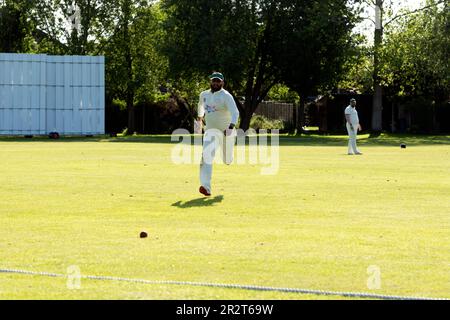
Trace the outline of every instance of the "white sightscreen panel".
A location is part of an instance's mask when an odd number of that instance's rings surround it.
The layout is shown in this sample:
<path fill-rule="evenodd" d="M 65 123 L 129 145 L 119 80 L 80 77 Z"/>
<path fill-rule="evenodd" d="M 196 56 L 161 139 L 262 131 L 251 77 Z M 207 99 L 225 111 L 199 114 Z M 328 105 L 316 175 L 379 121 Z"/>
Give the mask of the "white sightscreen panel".
<path fill-rule="evenodd" d="M 85 134 L 104 133 L 104 57 L 60 56 L 33 55 L 23 54 L 0 54 L 0 134 L 45 134 L 51 131 L 57 131 L 61 134 Z"/>
<path fill-rule="evenodd" d="M 13 60 L 12 54 L 5 54 L 5 68 L 3 74 L 4 72 L 5 78 L 5 84 L 11 85 L 13 82 L 12 73 L 13 67 L 12 58 Z"/>
<path fill-rule="evenodd" d="M 47 57 L 46 72 L 46 81 L 44 82 L 46 86 L 46 106 L 47 110 L 49 109 L 53 110 L 56 109 L 56 66 L 51 57 Z"/>
<path fill-rule="evenodd" d="M 105 113 L 104 109 L 99 109 L 101 110 L 96 110 L 97 122 L 97 128 L 96 132 L 101 133 L 103 134 L 105 131 Z"/>
<path fill-rule="evenodd" d="M 63 91 L 64 89 L 63 98 L 64 109 L 69 110 L 73 110 L 74 107 L 72 101 L 73 101 L 72 74 L 73 66 L 72 61 L 72 57 L 70 56 L 67 56 L 63 57 L 64 64 L 63 79 Z"/>
<path fill-rule="evenodd" d="M 56 87 L 54 86 L 46 86 L 46 103 L 45 105 L 47 110 L 53 110 L 57 109 L 56 104 Z"/>
<path fill-rule="evenodd" d="M 73 133 L 78 131 L 74 130 L 73 111 L 71 110 L 64 110 L 60 112 L 62 113 L 62 115 L 64 128 L 64 132 L 69 133 Z"/>
<path fill-rule="evenodd" d="M 90 72 L 91 84 L 94 87 L 96 87 L 100 85 L 100 80 L 99 82 L 100 76 L 100 68 L 99 59 L 98 61 L 97 57 L 92 57 L 91 62 Z"/>
<path fill-rule="evenodd" d="M 79 112 L 81 120 L 81 131 L 84 133 L 89 132 L 88 123 L 88 110 L 80 110 Z"/>
<path fill-rule="evenodd" d="M 99 77 L 100 85 L 104 87 L 105 85 L 105 59 L 102 55 L 101 57 L 97 57 L 98 62 L 101 64 L 100 68 Z"/>
<path fill-rule="evenodd" d="M 3 83 L 5 83 L 5 79 L 4 74 L 0 72 L 0 109 L 4 109 L 7 108 L 7 99 L 9 95 L 9 88 L 8 86 Z"/>
<path fill-rule="evenodd" d="M 39 69 L 40 67 L 39 75 L 40 81 L 39 79 L 40 94 L 39 96 L 40 100 L 39 104 L 40 114 L 40 124 L 41 134 L 43 130 L 43 132 L 47 133 L 48 128 L 47 121 L 47 98 L 46 75 L 46 68 L 47 56 L 41 54 L 40 59 L 40 63 Z"/>
<path fill-rule="evenodd" d="M 72 73 L 73 79 L 73 86 L 81 86 L 82 84 L 82 69 L 81 65 L 82 61 L 82 57 L 80 56 L 73 56 L 73 75 Z"/>
<path fill-rule="evenodd" d="M 10 58 L 10 65 L 11 69 L 10 73 L 11 81 L 10 83 L 16 85 L 19 83 L 19 77 L 20 79 L 19 71 L 20 73 L 19 67 L 20 69 L 20 63 L 16 60 L 18 60 L 18 56 L 16 55 L 11 55 Z"/>
<path fill-rule="evenodd" d="M 91 57 L 81 57 L 82 65 L 82 81 L 81 85 L 84 87 L 90 87 L 91 85 L 91 74 L 90 70 L 91 66 Z"/>
<path fill-rule="evenodd" d="M 88 110 L 92 109 L 91 104 L 90 92 L 90 88 L 85 86 L 81 87 L 82 96 L 81 99 L 81 103 L 82 109 Z"/>
<path fill-rule="evenodd" d="M 25 76 L 23 78 L 24 84 L 20 87 L 22 92 L 20 101 L 21 111 L 21 116 L 22 130 L 29 132 L 31 132 L 32 128 L 32 114 L 31 99 L 32 87 L 26 83 L 29 76 L 28 69 L 24 68 L 22 72 Z M 25 67 L 28 63 L 24 63 Z"/>
<path fill-rule="evenodd" d="M 21 131 L 30 132 L 31 130 L 31 110 L 27 110 L 26 108 L 22 108 L 20 111 L 20 120 L 19 120 L 21 124 Z"/>
<path fill-rule="evenodd" d="M 65 109 L 64 98 L 64 61 L 63 57 L 57 56 L 53 56 L 52 59 L 55 64 L 55 101 L 56 109 Z"/>
<path fill-rule="evenodd" d="M 77 107 L 72 110 L 72 128 L 73 132 L 83 133 L 82 126 L 81 110 Z"/>
<path fill-rule="evenodd" d="M 92 87 L 90 88 L 91 108 L 96 110 L 100 108 L 100 93 L 101 88 L 99 87 Z"/>
<path fill-rule="evenodd" d="M 82 107 L 81 98 L 81 87 L 76 86 L 72 86 L 72 95 L 73 93 L 72 101 L 73 119 L 74 125 L 73 127 L 74 131 L 78 132 L 83 133 L 82 119 L 81 114 Z"/>
<path fill-rule="evenodd" d="M 46 132 L 48 133 L 57 131 L 56 116 L 56 110 L 54 109 L 48 109 L 45 111 L 46 123 Z"/>
<path fill-rule="evenodd" d="M 1 130 L 2 134 L 6 134 L 10 132 L 12 129 L 12 120 L 11 115 L 12 117 L 12 113 L 10 110 L 6 109 L 2 109 L 3 114 L 2 119 L 3 117 L 3 121 Z"/>
<path fill-rule="evenodd" d="M 55 113 L 56 122 L 56 126 L 55 127 L 57 132 L 61 133 L 65 133 L 64 126 L 64 114 L 62 110 L 56 110 Z"/>
<path fill-rule="evenodd" d="M 83 109 L 90 109 L 90 96 L 89 92 L 90 82 L 90 72 L 89 68 L 90 66 L 89 61 L 89 57 L 81 57 L 81 60 L 80 58 L 82 64 L 80 69 L 81 71 L 81 76 L 82 80 L 81 85 L 81 105 Z"/>
<path fill-rule="evenodd" d="M 12 70 L 13 66 L 12 58 L 10 54 L 5 54 L 1 56 L 4 61 L 4 68 L 1 70 L 3 75 L 2 87 L 4 88 L 4 98 L 3 103 L 0 107 L 4 110 L 3 115 L 4 120 L 2 123 L 2 128 L 0 128 L 1 132 L 5 134 L 11 133 L 14 126 L 13 121 L 13 105 L 12 107 L 13 99 L 13 93 L 12 88 L 14 87 L 10 84 L 13 82 L 11 70 Z"/>
<path fill-rule="evenodd" d="M 58 86 L 63 86 L 64 84 L 64 67 L 65 61 L 64 57 L 56 56 L 57 57 L 52 57 L 55 64 L 55 81 Z"/>
<path fill-rule="evenodd" d="M 10 123 L 7 118 L 9 113 L 8 110 L 4 109 L 0 109 L 0 133 L 3 134 L 7 134 L 10 129 L 8 126 L 9 122 Z"/>
<path fill-rule="evenodd" d="M 72 101 L 72 105 L 74 110 L 78 110 L 83 109 L 82 98 L 82 88 L 79 86 L 73 86 L 72 89 L 72 95 L 73 93 Z"/>
<path fill-rule="evenodd" d="M 85 110 L 86 116 L 86 129 L 85 127 L 86 133 L 94 133 L 97 131 L 96 128 L 96 114 L 95 110 L 87 110 L 86 112 Z"/>
<path fill-rule="evenodd" d="M 89 110 L 88 113 L 88 123 L 89 133 L 93 133 L 96 132 L 96 111 L 94 110 Z"/>
<path fill-rule="evenodd" d="M 92 133 L 94 132 L 94 128 L 95 124 L 94 123 L 94 111 L 92 110 L 87 110 L 86 112 L 85 110 L 86 116 L 85 131 L 88 133 Z"/>
<path fill-rule="evenodd" d="M 56 69 L 56 65 L 55 60 L 53 56 L 47 56 L 46 59 L 46 81 L 43 83 L 46 91 L 45 100 L 46 127 L 46 132 L 60 132 L 61 127 L 58 121 L 58 114 L 56 98 L 57 94 Z"/>
<path fill-rule="evenodd" d="M 81 116 L 80 118 L 81 98 L 82 100 L 81 93 L 81 64 L 80 57 L 76 56 L 72 56 L 71 63 L 72 71 L 70 75 L 69 74 L 70 81 L 71 103 L 70 101 L 72 112 L 73 110 L 72 117 L 72 126 L 73 132 L 82 133 Z"/>
<path fill-rule="evenodd" d="M 10 99 L 10 87 L 8 86 L 9 82 L 9 72 L 10 64 L 8 61 L 8 54 L 0 54 L 0 66 L 1 70 L 0 75 L 0 134 L 7 134 L 10 129 L 9 126 L 10 123 L 9 118 L 10 111 L 8 109 L 12 108 L 8 102 Z"/>
<path fill-rule="evenodd" d="M 20 111 L 18 108 L 14 108 L 12 111 L 12 125 L 13 123 L 12 129 L 12 133 L 15 134 L 20 134 L 22 129 L 20 121 Z"/>
<path fill-rule="evenodd" d="M 13 130 L 13 134 L 20 134 L 20 132 L 22 128 L 20 120 L 20 114 L 21 112 L 20 107 L 21 87 L 17 86 L 18 72 L 15 72 L 13 76 L 13 82 L 14 86 L 12 88 L 12 108 Z M 17 68 L 17 61 L 14 61 L 12 66 L 13 68 Z"/>
<path fill-rule="evenodd" d="M 7 83 L 4 87 L 4 103 L 3 107 L 6 109 L 12 110 L 13 96 L 13 86 L 8 84 Z"/>
<path fill-rule="evenodd" d="M 100 85 L 99 90 L 99 105 L 100 111 L 99 109 L 98 116 L 100 117 L 100 121 L 99 128 L 101 133 L 105 133 L 105 59 L 102 55 L 101 57 L 97 57 L 97 61 L 98 60 L 100 64 L 99 81 Z"/>
<path fill-rule="evenodd" d="M 28 123 L 26 98 L 27 96 L 27 89 L 25 81 L 26 74 L 25 63 L 23 55 L 16 55 L 13 57 L 12 66 L 13 70 L 12 75 L 12 97 L 13 129 L 13 133 L 19 134 L 23 132 L 27 132 L 29 127 Z"/>
<path fill-rule="evenodd" d="M 31 120 L 32 122 L 31 127 L 31 131 L 34 132 L 39 133 L 41 132 L 40 123 L 40 110 L 38 109 L 32 109 L 30 113 L 31 115 Z"/>
<path fill-rule="evenodd" d="M 56 109 L 61 109 L 61 110 L 65 109 L 64 98 L 64 87 L 60 85 L 57 85 L 55 89 L 55 103 Z"/>
<path fill-rule="evenodd" d="M 31 73 L 30 82 L 32 87 L 31 88 L 32 93 L 31 96 L 31 107 L 34 109 L 40 109 L 40 63 L 39 61 L 40 57 L 38 56 L 32 55 L 31 58 L 32 62 L 31 67 Z"/>
<path fill-rule="evenodd" d="M 0 104 L 0 133 L 0 134 L 4 134 L 5 126 L 4 121 L 5 119 L 4 120 L 5 114 L 5 110 L 3 107 L 2 109 Z"/>
<path fill-rule="evenodd" d="M 5 83 L 6 73 L 6 67 L 7 63 L 4 58 L 4 57 L 0 55 L 0 71 L 1 69 L 0 76 L 0 88 L 2 85 L 3 87 Z M 1 104 L 0 106 L 1 108 Z"/>

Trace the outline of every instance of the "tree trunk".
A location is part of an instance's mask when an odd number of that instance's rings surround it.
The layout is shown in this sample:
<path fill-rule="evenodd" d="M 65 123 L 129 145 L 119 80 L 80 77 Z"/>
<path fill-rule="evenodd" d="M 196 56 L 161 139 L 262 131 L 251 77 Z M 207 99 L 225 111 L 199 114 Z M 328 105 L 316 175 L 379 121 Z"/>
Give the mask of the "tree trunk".
<path fill-rule="evenodd" d="M 382 130 L 382 89 L 380 84 L 376 83 L 374 83 L 374 94 L 373 98 L 372 117 L 372 131 L 379 132 Z"/>
<path fill-rule="evenodd" d="M 379 56 L 381 48 L 383 35 L 382 18 L 382 11 L 383 0 L 376 0 L 376 14 L 375 18 L 376 22 L 375 34 L 374 43 L 374 71 L 373 75 L 374 87 L 374 93 L 372 107 L 372 131 L 379 132 L 382 130 L 382 87 L 381 87 L 379 74 L 380 68 L 380 63 Z"/>
<path fill-rule="evenodd" d="M 296 125 L 297 133 L 301 133 L 305 124 L 305 100 L 306 94 L 302 93 L 301 93 L 297 91 L 298 96 L 299 94 L 300 100 L 298 104 L 298 107 L 296 107 L 296 114 L 297 112 L 296 119 Z"/>
<path fill-rule="evenodd" d="M 126 1 L 123 5 L 123 12 L 124 16 L 123 27 L 123 38 L 125 49 L 125 58 L 127 74 L 126 89 L 126 101 L 128 112 L 128 133 L 133 134 L 136 130 L 135 112 L 134 101 L 134 95 L 133 70 L 132 66 L 133 64 L 133 60 L 131 50 L 131 42 L 129 30 L 129 22 L 131 18 L 131 5 L 130 1 Z"/>
<path fill-rule="evenodd" d="M 240 125 L 240 129 L 247 131 L 249 129 L 252 116 L 252 113 L 250 114 L 247 113 L 247 109 L 246 109 L 244 114 L 242 116 L 241 114 Z"/>
<path fill-rule="evenodd" d="M 230 87 L 229 91 L 232 95 L 237 106 L 239 111 L 239 117 L 240 121 L 239 128 L 245 131 L 249 130 L 251 120 L 253 113 L 256 109 L 257 105 L 255 107 L 255 101 L 252 101 L 252 96 L 248 97 L 246 97 L 246 100 L 243 105 L 239 100 L 234 93 L 234 92 Z M 250 91 L 250 95 L 251 93 L 253 91 Z"/>
<path fill-rule="evenodd" d="M 296 103 L 294 103 L 293 108 L 293 133 L 295 133 L 298 129 L 298 104 Z"/>
<path fill-rule="evenodd" d="M 128 101 L 127 103 L 128 117 L 128 134 L 131 135 L 135 132 L 136 125 L 135 116 L 135 108 L 132 102 L 130 105 Z"/>
<path fill-rule="evenodd" d="M 303 99 L 301 99 L 298 110 L 298 131 L 302 132 L 304 125 L 305 127 L 305 103 Z"/>
<path fill-rule="evenodd" d="M 396 132 L 396 107 L 397 103 L 392 103 L 391 106 L 391 132 L 394 133 Z"/>

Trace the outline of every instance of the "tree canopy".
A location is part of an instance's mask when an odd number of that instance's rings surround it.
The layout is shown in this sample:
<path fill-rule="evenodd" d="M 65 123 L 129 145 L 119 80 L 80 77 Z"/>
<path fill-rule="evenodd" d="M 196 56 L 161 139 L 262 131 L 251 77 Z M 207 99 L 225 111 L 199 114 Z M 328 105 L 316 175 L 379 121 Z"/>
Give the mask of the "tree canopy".
<path fill-rule="evenodd" d="M 393 17 L 385 0 L 214 0 L 157 0 L 0 0 L 0 51 L 6 52 L 84 55 L 104 55 L 106 59 L 106 102 L 118 101 L 128 109 L 128 130 L 133 133 L 135 124 L 134 115 L 135 106 L 173 97 L 193 111 L 199 92 L 209 86 L 207 77 L 214 69 L 223 72 L 226 79 L 226 87 L 233 95 L 240 111 L 242 128 L 247 130 L 251 118 L 259 103 L 265 99 L 277 99 L 304 104 L 306 96 L 327 93 L 341 86 L 379 95 L 381 86 L 387 98 L 395 100 L 419 96 L 435 101 L 446 102 L 450 96 L 449 37 L 450 32 L 449 3 L 441 0 L 428 0 L 423 8 L 413 12 L 403 11 Z M 382 24 L 373 47 L 360 46 L 361 38 L 352 32 L 360 17 L 359 2 L 381 4 Z M 378 129 L 381 111 L 378 99 L 373 108 Z"/>
<path fill-rule="evenodd" d="M 419 13 L 413 18 L 405 16 L 397 21 L 397 24 L 391 27 L 382 50 L 382 64 L 380 74 L 383 84 L 388 90 L 388 94 L 392 97 L 402 97 L 415 95 L 433 97 L 437 100 L 442 101 L 448 98 L 450 94 L 450 12 L 448 7 L 432 6 Z"/>
<path fill-rule="evenodd" d="M 336 83 L 340 76 L 344 62 L 352 46 L 350 34 L 356 20 L 356 16 L 348 1 L 313 1 L 261 0 L 243 1 L 221 0 L 214 1 L 202 0 L 164 0 L 162 6 L 167 15 L 165 27 L 168 35 L 165 45 L 165 52 L 169 59 L 170 72 L 173 78 L 206 77 L 212 70 L 220 70 L 225 74 L 228 90 L 234 95 L 241 114 L 241 128 L 247 129 L 254 111 L 275 84 L 283 82 L 303 96 L 329 87 Z"/>

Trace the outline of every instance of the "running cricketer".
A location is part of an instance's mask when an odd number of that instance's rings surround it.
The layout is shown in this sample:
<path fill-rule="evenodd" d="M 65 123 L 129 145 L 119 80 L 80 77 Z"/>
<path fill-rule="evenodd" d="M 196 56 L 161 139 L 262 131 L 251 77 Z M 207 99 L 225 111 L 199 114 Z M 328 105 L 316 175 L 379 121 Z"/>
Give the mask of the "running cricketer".
<path fill-rule="evenodd" d="M 222 150 L 222 158 L 224 162 L 229 165 L 233 160 L 233 149 L 236 133 L 235 127 L 239 117 L 239 112 L 235 102 L 232 96 L 227 90 L 223 89 L 224 83 L 224 76 L 218 72 L 214 72 L 209 76 L 211 89 L 201 92 L 198 105 L 198 121 L 201 125 L 205 119 L 206 128 L 203 140 L 203 144 L 202 159 L 200 165 L 200 185 L 199 192 L 206 196 L 211 196 L 211 191 L 212 166 L 216 150 L 219 146 Z"/>

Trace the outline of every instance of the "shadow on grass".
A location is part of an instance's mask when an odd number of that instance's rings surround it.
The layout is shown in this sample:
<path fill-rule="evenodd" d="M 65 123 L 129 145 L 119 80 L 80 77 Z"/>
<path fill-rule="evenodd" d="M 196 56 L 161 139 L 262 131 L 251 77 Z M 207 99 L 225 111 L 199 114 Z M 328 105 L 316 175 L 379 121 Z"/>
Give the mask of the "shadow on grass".
<path fill-rule="evenodd" d="M 95 137 L 71 136 L 64 136 L 59 139 L 55 140 L 50 139 L 44 136 L 37 136 L 33 138 L 13 137 L 0 136 L 0 142 L 18 142 L 22 143 L 37 142 L 57 143 L 74 142 L 91 142 L 114 143 L 145 143 L 168 144 L 178 144 L 182 139 L 178 139 L 171 141 L 171 135 L 146 135 L 126 136 L 110 137 L 106 135 L 93 136 Z M 385 133 L 374 135 L 370 135 L 367 133 L 363 133 L 358 136 L 358 142 L 364 145 L 385 146 L 398 146 L 402 143 L 409 145 L 427 145 L 446 144 L 450 145 L 450 135 L 423 135 L 401 134 L 389 134 Z M 346 146 L 348 137 L 345 135 L 329 135 L 310 134 L 294 135 L 279 135 L 280 146 Z M 191 134 L 191 144 L 195 140 Z M 248 143 L 248 137 L 245 142 Z"/>
<path fill-rule="evenodd" d="M 181 208 L 204 207 L 213 205 L 213 204 L 222 202 L 224 197 L 222 196 L 224 195 L 219 195 L 212 198 L 204 197 L 199 198 L 191 200 L 185 202 L 181 201 L 177 201 L 171 205 L 179 208 Z"/>

